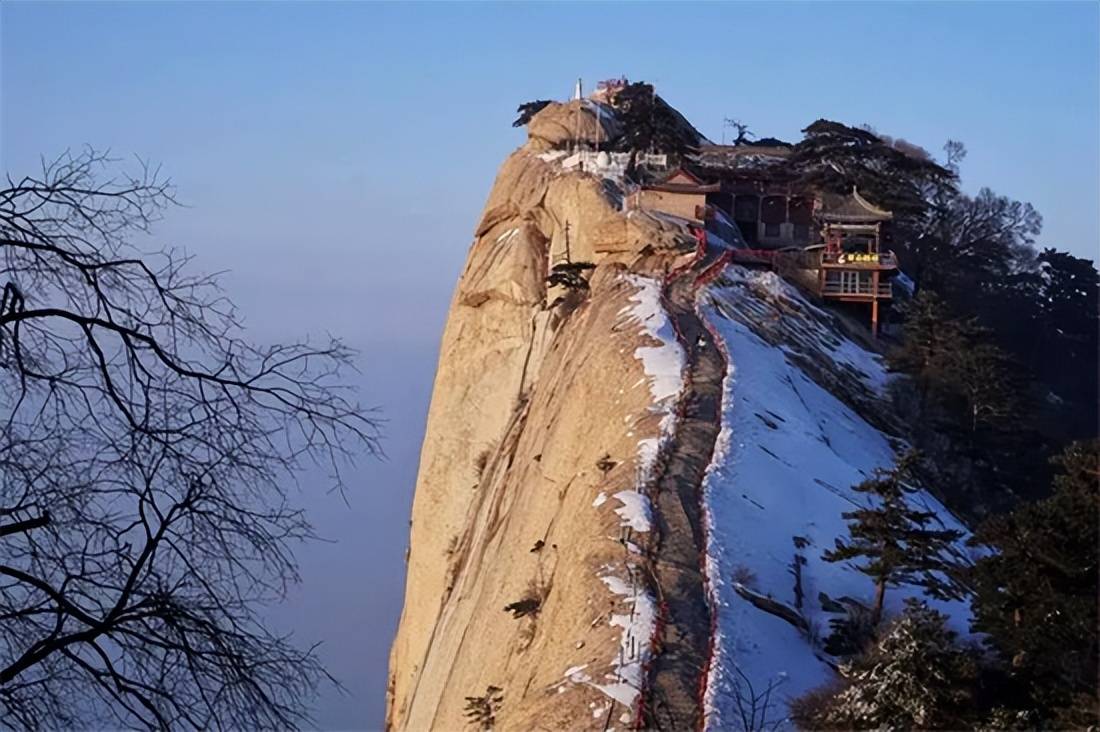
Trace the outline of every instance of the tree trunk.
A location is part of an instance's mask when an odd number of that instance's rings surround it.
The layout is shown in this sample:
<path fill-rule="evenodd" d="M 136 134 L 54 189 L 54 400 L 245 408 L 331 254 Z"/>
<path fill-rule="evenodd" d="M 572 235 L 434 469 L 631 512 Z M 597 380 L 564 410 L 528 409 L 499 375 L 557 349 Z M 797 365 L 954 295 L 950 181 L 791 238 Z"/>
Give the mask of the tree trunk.
<path fill-rule="evenodd" d="M 874 601 L 872 609 L 872 625 L 877 627 L 881 620 L 883 610 L 886 585 L 885 579 L 876 580 Z"/>
<path fill-rule="evenodd" d="M 629 159 L 625 171 L 626 178 L 633 181 L 636 179 L 635 172 L 636 174 L 636 161 L 638 153 L 637 148 L 632 146 Z"/>

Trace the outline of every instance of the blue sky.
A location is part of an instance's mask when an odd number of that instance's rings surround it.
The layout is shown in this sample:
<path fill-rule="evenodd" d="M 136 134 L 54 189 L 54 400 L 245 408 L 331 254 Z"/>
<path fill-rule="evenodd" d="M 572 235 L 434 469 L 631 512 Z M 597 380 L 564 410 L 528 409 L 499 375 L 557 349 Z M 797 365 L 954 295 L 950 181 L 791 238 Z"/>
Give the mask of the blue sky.
<path fill-rule="evenodd" d="M 475 223 L 499 163 L 524 137 L 509 126 L 520 101 L 569 95 L 576 77 L 646 79 L 712 139 L 720 139 L 722 117 L 739 117 L 759 134 L 791 139 L 818 116 L 871 126 L 938 152 L 948 138 L 966 142 L 965 188 L 985 186 L 1035 205 L 1046 219 L 1040 243 L 1096 259 L 1100 234 L 1100 6 L 1096 3 L 805 3 L 607 4 L 157 3 L 31 3 L 6 1 L 0 8 L 0 168 L 19 175 L 45 156 L 87 143 L 160 161 L 175 180 L 185 207 L 169 213 L 157 235 L 194 253 L 202 271 L 230 270 L 224 281 L 258 341 L 333 331 L 361 350 L 363 400 L 386 410 L 389 461 L 358 466 L 349 507 L 322 491 L 302 495 L 322 533 L 336 541 L 302 550 L 304 583 L 288 607 L 272 610 L 275 621 L 296 631 L 302 641 L 325 640 L 324 655 L 351 693 L 325 695 L 318 719 L 325 728 L 377 728 L 382 718 L 386 653 L 400 607 L 409 502 L 443 320 Z"/>

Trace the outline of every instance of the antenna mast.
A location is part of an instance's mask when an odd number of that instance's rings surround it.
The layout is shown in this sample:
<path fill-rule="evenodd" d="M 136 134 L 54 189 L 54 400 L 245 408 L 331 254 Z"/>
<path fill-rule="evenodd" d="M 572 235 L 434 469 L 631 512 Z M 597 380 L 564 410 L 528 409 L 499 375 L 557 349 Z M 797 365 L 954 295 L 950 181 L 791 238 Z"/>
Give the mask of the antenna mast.
<path fill-rule="evenodd" d="M 579 144 L 580 132 L 580 114 L 582 105 L 579 101 L 583 98 L 582 79 L 578 78 L 575 88 L 574 95 L 574 100 L 579 102 L 575 114 L 575 126 L 574 153 L 580 150 Z"/>
<path fill-rule="evenodd" d="M 600 141 L 602 126 L 602 107 L 598 99 L 596 102 L 596 119 L 595 142 L 595 151 L 598 153 L 600 149 Z"/>

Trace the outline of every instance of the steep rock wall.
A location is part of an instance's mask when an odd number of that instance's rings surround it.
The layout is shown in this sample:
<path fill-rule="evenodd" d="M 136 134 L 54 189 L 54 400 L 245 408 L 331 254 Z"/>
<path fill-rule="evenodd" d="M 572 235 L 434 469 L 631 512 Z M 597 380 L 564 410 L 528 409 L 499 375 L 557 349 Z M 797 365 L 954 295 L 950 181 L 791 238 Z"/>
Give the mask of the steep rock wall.
<path fill-rule="evenodd" d="M 631 718 L 632 691 L 621 689 L 622 617 L 634 617 L 644 578 L 623 534 L 627 506 L 614 495 L 632 490 L 638 479 L 638 440 L 659 438 L 660 415 L 653 413 L 646 372 L 634 352 L 647 343 L 644 325 L 631 315 L 631 297 L 639 290 L 628 270 L 658 277 L 690 255 L 691 241 L 680 228 L 647 216 L 628 216 L 617 209 L 615 193 L 594 177 L 564 172 L 522 147 L 504 163 L 488 201 L 452 303 L 443 339 L 414 500 L 405 605 L 391 654 L 387 725 L 394 729 L 456 729 L 465 725 L 467 700 L 497 686 L 504 701 L 492 712 L 498 729 L 614 727 Z M 567 236 L 572 260 L 595 262 L 588 294 L 546 292 L 547 268 L 564 254 Z M 516 618 L 504 606 L 537 598 L 539 610 Z M 629 639 L 633 648 L 650 639 Z M 635 595 L 615 592 L 629 585 Z"/>

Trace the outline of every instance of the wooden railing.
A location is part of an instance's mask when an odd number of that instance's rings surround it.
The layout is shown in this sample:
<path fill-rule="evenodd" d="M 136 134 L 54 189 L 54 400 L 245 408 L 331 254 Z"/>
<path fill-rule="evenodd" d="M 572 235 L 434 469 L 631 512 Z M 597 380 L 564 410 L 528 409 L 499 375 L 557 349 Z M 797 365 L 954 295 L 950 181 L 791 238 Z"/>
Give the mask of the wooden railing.
<path fill-rule="evenodd" d="M 876 292 L 872 281 L 843 282 L 839 280 L 827 280 L 821 291 L 821 296 L 864 296 L 868 297 L 875 296 L 881 298 L 892 298 L 892 293 L 890 281 L 880 281 Z"/>

